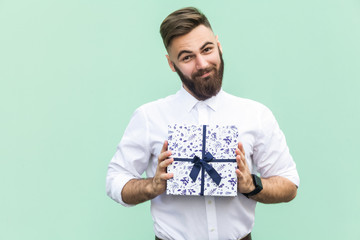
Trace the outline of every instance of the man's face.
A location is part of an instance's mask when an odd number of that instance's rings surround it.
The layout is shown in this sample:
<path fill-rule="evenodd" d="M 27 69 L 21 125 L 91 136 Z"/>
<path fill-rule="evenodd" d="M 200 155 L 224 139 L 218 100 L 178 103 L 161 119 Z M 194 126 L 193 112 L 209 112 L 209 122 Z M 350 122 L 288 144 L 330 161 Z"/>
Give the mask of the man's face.
<path fill-rule="evenodd" d="M 203 25 L 200 25 L 187 34 L 173 39 L 168 50 L 169 55 L 167 56 L 169 64 L 172 70 L 177 72 L 183 83 L 185 89 L 195 97 L 200 100 L 204 100 L 216 95 L 219 91 L 221 87 L 222 81 L 224 64 L 222 59 L 221 46 L 211 29 L 208 28 Z"/>

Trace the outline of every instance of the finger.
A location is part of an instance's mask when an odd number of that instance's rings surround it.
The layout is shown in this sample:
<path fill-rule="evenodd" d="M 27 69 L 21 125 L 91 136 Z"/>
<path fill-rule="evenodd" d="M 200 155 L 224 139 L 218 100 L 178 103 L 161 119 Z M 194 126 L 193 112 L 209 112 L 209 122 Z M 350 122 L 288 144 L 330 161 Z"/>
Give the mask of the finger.
<path fill-rule="evenodd" d="M 166 159 L 160 162 L 159 163 L 159 167 L 162 168 L 166 168 L 175 160 L 172 158 L 168 158 L 170 159 Z"/>
<path fill-rule="evenodd" d="M 241 158 L 245 158 L 245 154 L 239 149 L 237 148 L 235 151 L 236 155 L 239 155 Z"/>
<path fill-rule="evenodd" d="M 168 180 L 172 178 L 173 178 L 173 173 L 163 173 L 160 175 L 160 179 L 163 180 Z"/>
<path fill-rule="evenodd" d="M 161 153 L 165 152 L 166 150 L 167 152 L 168 146 L 168 142 L 169 141 L 165 140 L 163 145 L 162 148 Z"/>
<path fill-rule="evenodd" d="M 241 142 L 238 143 L 238 148 L 236 150 L 236 154 L 239 155 L 240 155 L 241 159 L 241 160 L 246 167 L 247 165 L 247 164 L 245 156 L 245 151 Z"/>
<path fill-rule="evenodd" d="M 171 154 L 171 151 L 166 151 L 162 153 L 158 156 L 158 163 L 159 163 L 165 160 L 170 156 L 171 156 L 172 152 Z"/>
<path fill-rule="evenodd" d="M 243 152 L 241 152 L 240 157 L 241 161 L 246 168 L 247 166 L 247 162 L 245 156 Z"/>
<path fill-rule="evenodd" d="M 241 156 L 239 155 L 237 155 L 236 158 L 238 168 L 241 172 L 245 171 L 245 165 L 244 161 L 243 161 Z"/>
<path fill-rule="evenodd" d="M 245 155 L 245 151 L 242 143 L 240 141 L 238 144 L 238 148 L 241 152 L 244 156 Z"/>
<path fill-rule="evenodd" d="M 236 169 L 235 172 L 237 176 L 238 179 L 243 179 L 244 176 L 239 169 Z"/>
<path fill-rule="evenodd" d="M 168 142 L 169 141 L 165 140 L 161 150 L 161 152 L 158 157 L 158 162 L 162 162 L 163 161 L 167 158 L 172 154 L 171 151 L 167 151 L 168 147 Z"/>
<path fill-rule="evenodd" d="M 244 160 L 245 158 L 245 156 L 242 151 L 238 148 L 236 148 L 235 153 L 236 153 L 236 157 L 240 157 L 240 160 Z"/>

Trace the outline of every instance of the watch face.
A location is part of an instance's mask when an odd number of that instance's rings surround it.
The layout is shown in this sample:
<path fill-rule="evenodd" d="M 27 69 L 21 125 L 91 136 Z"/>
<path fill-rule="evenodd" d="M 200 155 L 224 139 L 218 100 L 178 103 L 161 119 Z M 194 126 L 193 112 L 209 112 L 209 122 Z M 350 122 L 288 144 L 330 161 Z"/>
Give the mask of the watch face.
<path fill-rule="evenodd" d="M 260 186 L 262 189 L 262 185 L 261 178 L 260 178 L 256 175 L 252 175 L 254 176 L 254 180 L 255 186 L 256 187 Z"/>

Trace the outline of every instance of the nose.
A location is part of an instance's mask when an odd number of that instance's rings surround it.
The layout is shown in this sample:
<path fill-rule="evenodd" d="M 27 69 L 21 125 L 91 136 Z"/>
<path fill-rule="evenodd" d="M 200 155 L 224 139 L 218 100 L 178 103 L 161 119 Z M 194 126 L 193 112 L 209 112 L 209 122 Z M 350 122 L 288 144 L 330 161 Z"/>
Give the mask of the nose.
<path fill-rule="evenodd" d="M 207 62 L 205 58 L 203 57 L 205 56 L 199 55 L 196 58 L 196 68 L 197 70 L 204 69 L 207 67 Z"/>

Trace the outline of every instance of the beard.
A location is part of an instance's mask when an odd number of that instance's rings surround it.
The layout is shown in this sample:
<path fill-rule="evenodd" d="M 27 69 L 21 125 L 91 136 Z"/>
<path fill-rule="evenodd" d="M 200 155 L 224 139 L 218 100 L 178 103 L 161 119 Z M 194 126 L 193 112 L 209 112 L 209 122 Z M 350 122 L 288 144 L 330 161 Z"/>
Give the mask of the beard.
<path fill-rule="evenodd" d="M 216 95 L 220 91 L 222 84 L 223 75 L 224 67 L 224 63 L 221 52 L 219 50 L 220 62 L 219 68 L 218 70 L 215 64 L 205 69 L 201 69 L 191 75 L 191 78 L 186 77 L 177 67 L 173 62 L 174 67 L 182 82 L 193 94 L 198 100 L 205 100 L 210 98 Z M 206 77 L 202 78 L 200 77 L 206 73 L 210 73 L 213 72 L 213 73 Z"/>

